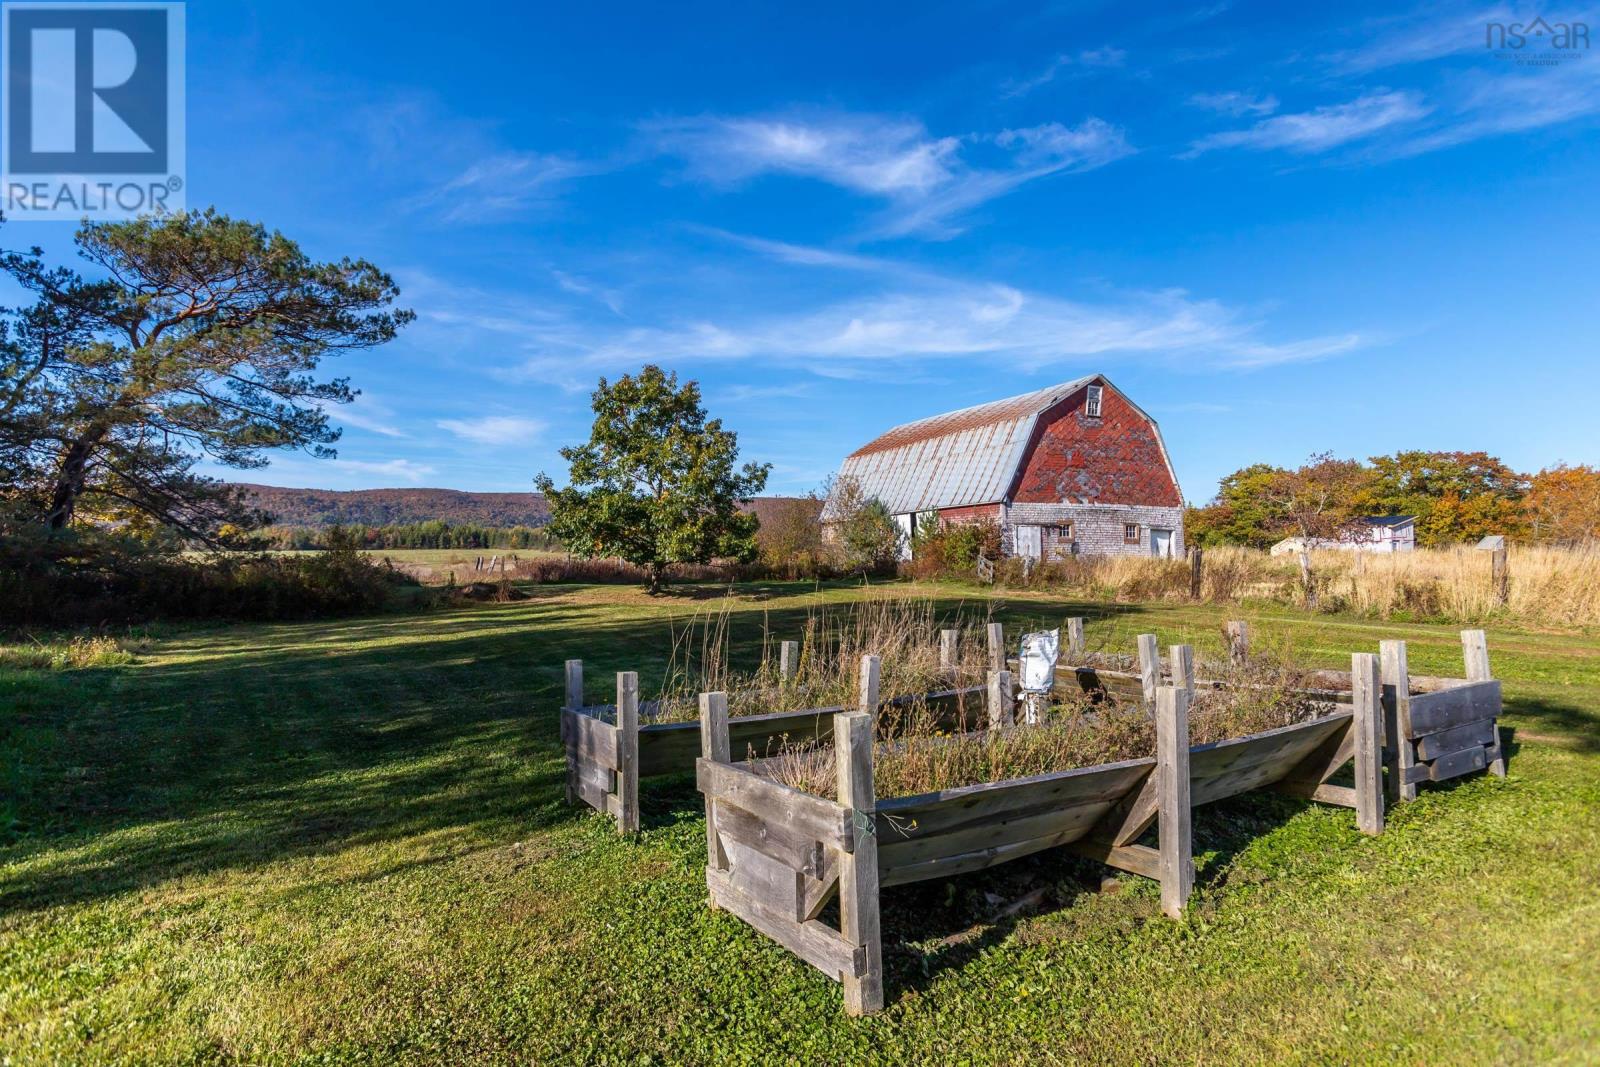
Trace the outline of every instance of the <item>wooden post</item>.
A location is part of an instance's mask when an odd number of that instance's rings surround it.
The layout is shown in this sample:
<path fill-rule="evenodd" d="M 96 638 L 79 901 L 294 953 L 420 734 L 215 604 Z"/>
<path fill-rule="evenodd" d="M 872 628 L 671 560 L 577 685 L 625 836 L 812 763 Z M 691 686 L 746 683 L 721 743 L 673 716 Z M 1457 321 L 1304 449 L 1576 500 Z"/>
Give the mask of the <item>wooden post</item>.
<path fill-rule="evenodd" d="M 1083 617 L 1070 617 L 1065 620 L 1068 643 L 1067 654 L 1069 664 L 1077 664 L 1081 662 L 1085 652 L 1084 621 Z"/>
<path fill-rule="evenodd" d="M 797 671 L 799 662 L 799 643 L 795 641 L 781 641 L 779 647 L 779 666 L 780 680 L 785 683 L 793 679 Z"/>
<path fill-rule="evenodd" d="M 955 681 L 958 670 L 959 640 L 960 633 L 958 629 L 941 629 L 940 634 L 940 663 L 941 673 Z"/>
<path fill-rule="evenodd" d="M 1157 637 L 1153 634 L 1141 634 L 1137 638 L 1138 657 L 1144 703 L 1148 707 L 1154 707 L 1160 679 L 1160 667 Z"/>
<path fill-rule="evenodd" d="M 583 677 L 583 661 L 579 659 L 567 659 L 565 663 L 565 700 L 564 707 L 575 709 L 583 707 L 584 682 Z"/>
<path fill-rule="evenodd" d="M 640 816 L 638 792 L 639 701 L 637 672 L 618 672 L 617 677 L 617 717 L 619 766 L 616 777 L 618 803 L 617 820 L 619 829 L 626 834 L 636 833 L 640 828 Z"/>
<path fill-rule="evenodd" d="M 1485 630 L 1462 630 L 1461 635 L 1467 680 L 1475 682 L 1488 681 L 1493 678 L 1490 664 Z M 1488 768 L 1493 775 L 1505 777 L 1506 767 L 1500 743 L 1497 723 Z"/>
<path fill-rule="evenodd" d="M 990 729 L 995 730 L 1014 725 L 1014 712 L 1012 686 L 1012 677 L 1010 671 L 991 671 L 988 677 L 988 695 L 987 703 Z"/>
<path fill-rule="evenodd" d="M 1189 693 L 1181 688 L 1166 686 L 1159 688 L 1156 701 L 1158 826 L 1159 868 L 1163 912 L 1174 918 L 1180 918 L 1193 887 L 1194 874 L 1192 839 L 1188 717 Z"/>
<path fill-rule="evenodd" d="M 1001 671 L 1006 669 L 1006 662 L 1002 623 L 988 623 L 987 634 L 989 665 L 990 671 Z"/>
<path fill-rule="evenodd" d="M 1492 551 L 1492 581 L 1496 599 L 1499 604 L 1503 605 L 1507 603 L 1509 598 L 1509 581 L 1507 548 L 1502 545 Z"/>
<path fill-rule="evenodd" d="M 727 694 L 722 692 L 700 694 L 699 703 L 702 750 L 703 759 L 728 764 L 731 760 Z M 705 799 L 706 821 L 707 865 L 710 870 L 724 871 L 728 869 L 728 860 L 716 828 L 715 803 L 709 792 Z"/>
<path fill-rule="evenodd" d="M 1196 686 L 1193 647 L 1187 644 L 1170 646 L 1169 658 L 1172 683 L 1190 693 L 1192 699 Z"/>
<path fill-rule="evenodd" d="M 1190 598 L 1196 600 L 1201 599 L 1203 588 L 1203 550 L 1197 546 L 1191 550 Z"/>
<path fill-rule="evenodd" d="M 842 976 L 846 1012 L 855 1016 L 880 1011 L 884 1003 L 879 901 L 878 843 L 875 834 L 875 790 L 873 776 L 873 721 L 870 715 L 857 712 L 836 714 L 833 720 L 838 803 L 852 810 L 853 851 L 839 854 L 840 932 L 846 942 L 856 947 L 863 957 L 860 975 L 845 972 Z"/>
<path fill-rule="evenodd" d="M 1383 697 L 1386 765 L 1388 769 L 1386 793 L 1390 804 L 1416 799 L 1417 785 L 1406 780 L 1409 771 L 1416 761 L 1414 744 L 1410 739 L 1410 696 L 1406 642 L 1397 640 L 1387 640 L 1380 643 L 1382 666 L 1381 680 Z"/>
<path fill-rule="evenodd" d="M 863 655 L 861 660 L 858 691 L 858 711 L 876 717 L 880 702 L 880 682 L 881 664 L 880 657 L 873 655 Z"/>
<path fill-rule="evenodd" d="M 1384 824 L 1382 752 L 1383 727 L 1381 678 L 1378 657 L 1368 653 L 1357 653 L 1352 656 L 1352 686 L 1354 743 L 1354 782 L 1358 830 L 1373 835 L 1381 834 Z"/>
<path fill-rule="evenodd" d="M 1248 660 L 1250 640 L 1248 622 L 1236 620 L 1225 623 L 1225 630 L 1228 642 L 1230 659 L 1234 665 L 1244 665 Z"/>

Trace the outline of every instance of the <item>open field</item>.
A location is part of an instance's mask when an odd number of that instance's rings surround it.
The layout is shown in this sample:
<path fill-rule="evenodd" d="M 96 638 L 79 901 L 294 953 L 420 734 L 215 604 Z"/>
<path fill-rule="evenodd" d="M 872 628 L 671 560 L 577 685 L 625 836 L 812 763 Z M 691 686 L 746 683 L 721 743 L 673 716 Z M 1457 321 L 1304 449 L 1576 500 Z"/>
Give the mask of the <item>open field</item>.
<path fill-rule="evenodd" d="M 0 1056 L 19 1062 L 822 1061 L 1592 1062 L 1600 1037 L 1600 641 L 1593 632 L 1538 633 L 1490 626 L 1491 659 L 1506 685 L 1509 779 L 1477 778 L 1425 792 L 1373 840 L 1356 833 L 1353 813 L 1257 794 L 1196 812 L 1197 894 L 1184 924 L 1161 918 L 1154 884 L 1124 878 L 1101 890 L 1109 869 L 1055 852 L 976 875 L 885 893 L 888 1010 L 876 1018 L 845 1018 L 837 986 L 739 922 L 705 908 L 703 807 L 691 781 L 644 784 L 645 833 L 634 843 L 617 838 L 610 820 L 564 806 L 557 715 L 565 657 L 585 658 L 591 700 L 605 696 L 612 670 L 638 669 L 647 692 L 668 663 L 671 630 L 721 594 L 709 586 L 654 600 L 629 587 L 541 586 L 527 600 L 422 614 L 310 623 L 157 628 L 135 645 L 133 662 L 71 670 L 0 669 Z M 1090 615 L 1089 646 L 1129 648 L 1138 631 L 1219 653 L 1224 618 L 1251 617 L 1260 641 L 1285 641 L 1308 663 L 1334 668 L 1388 636 L 1408 639 L 1413 672 L 1456 673 L 1460 656 L 1455 627 L 1178 603 L 1089 605 L 1046 594 L 1002 593 L 993 608 L 1008 625 Z M 742 586 L 731 617 L 736 657 L 753 658 L 764 630 L 791 637 L 811 605 L 863 596 L 856 587 Z M 981 591 L 931 585 L 942 609 L 986 610 Z M 1040 888 L 1036 906 L 1009 907 Z"/>

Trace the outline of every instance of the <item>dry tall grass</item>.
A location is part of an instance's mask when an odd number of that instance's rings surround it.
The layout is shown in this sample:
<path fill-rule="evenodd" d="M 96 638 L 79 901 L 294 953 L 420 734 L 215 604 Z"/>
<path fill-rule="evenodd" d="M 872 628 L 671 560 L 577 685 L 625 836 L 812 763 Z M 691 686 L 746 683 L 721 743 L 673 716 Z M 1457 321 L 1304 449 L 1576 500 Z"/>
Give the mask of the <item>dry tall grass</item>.
<path fill-rule="evenodd" d="M 1600 549 L 1592 545 L 1578 548 L 1512 547 L 1509 552 L 1509 596 L 1507 605 L 1498 604 L 1492 579 L 1490 554 L 1467 547 L 1438 548 L 1383 555 L 1330 551 L 1312 553 L 1322 611 L 1348 611 L 1386 619 L 1399 615 L 1474 623 L 1499 618 L 1535 624 L 1564 625 L 1600 625 Z M 998 578 L 1005 585 L 1062 590 L 1092 598 L 1126 602 L 1189 598 L 1190 568 L 1188 561 L 1127 557 L 1082 557 L 1040 566 L 1025 583 L 1018 561 L 1007 561 Z M 1255 599 L 1299 606 L 1305 599 L 1295 559 L 1246 548 L 1228 547 L 1205 551 L 1202 599 L 1222 603 Z"/>
<path fill-rule="evenodd" d="M 875 790 L 879 797 L 905 796 L 987 782 L 1008 780 L 1154 755 L 1155 726 L 1147 709 L 1134 702 L 1096 701 L 1081 693 L 1057 694 L 1042 723 L 991 731 L 971 722 L 953 732 L 944 732 L 930 716 L 913 713 L 894 719 L 879 718 L 874 759 Z M 1249 666 L 1221 670 L 1220 688 L 1198 690 L 1189 711 L 1190 743 L 1202 744 L 1269 730 L 1329 714 L 1333 705 L 1296 691 L 1304 687 L 1304 674 L 1290 663 L 1258 660 Z M 821 796 L 835 795 L 834 749 L 825 745 L 786 745 L 764 768 L 764 773 L 780 783 Z"/>
<path fill-rule="evenodd" d="M 652 722 L 685 721 L 696 718 L 698 693 L 718 691 L 729 694 L 730 714 L 736 715 L 854 705 L 857 699 L 861 656 L 878 655 L 881 661 L 880 699 L 891 700 L 964 685 L 980 684 L 985 677 L 986 646 L 982 619 L 938 615 L 931 600 L 889 597 L 843 606 L 813 608 L 799 634 L 771 633 L 764 639 L 760 664 L 754 670 L 736 670 L 730 662 L 729 604 L 699 614 L 673 632 L 673 649 Z M 962 631 L 955 672 L 941 670 L 938 632 L 943 627 Z M 800 657 L 793 677 L 780 677 L 780 641 L 797 640 Z"/>

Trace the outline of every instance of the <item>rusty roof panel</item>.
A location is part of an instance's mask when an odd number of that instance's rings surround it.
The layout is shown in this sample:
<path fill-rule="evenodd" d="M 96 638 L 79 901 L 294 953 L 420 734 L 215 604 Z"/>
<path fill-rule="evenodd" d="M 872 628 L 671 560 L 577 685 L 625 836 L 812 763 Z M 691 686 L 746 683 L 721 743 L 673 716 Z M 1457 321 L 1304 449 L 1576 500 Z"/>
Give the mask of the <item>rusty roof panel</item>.
<path fill-rule="evenodd" d="M 848 455 L 839 475 L 856 478 L 866 495 L 880 499 L 894 514 L 1002 501 L 1022 460 L 1037 416 L 1095 378 L 1091 376 L 1026 394 L 912 422 L 894 428 Z"/>

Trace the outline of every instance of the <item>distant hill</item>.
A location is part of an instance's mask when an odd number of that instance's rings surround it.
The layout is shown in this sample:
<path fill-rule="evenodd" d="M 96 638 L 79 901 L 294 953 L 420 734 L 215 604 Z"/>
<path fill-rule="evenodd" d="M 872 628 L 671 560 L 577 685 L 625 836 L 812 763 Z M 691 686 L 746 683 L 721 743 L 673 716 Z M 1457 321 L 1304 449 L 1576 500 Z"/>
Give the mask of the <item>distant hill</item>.
<path fill-rule="evenodd" d="M 436 520 L 457 524 L 472 523 L 489 526 L 543 526 L 549 519 L 549 510 L 541 494 L 473 492 L 433 488 L 403 488 L 342 491 L 306 488 L 288 488 L 239 483 L 252 497 L 256 505 L 273 514 L 275 524 L 283 526 L 316 527 L 338 524 L 382 525 L 405 524 Z M 764 517 L 786 497 L 759 497 L 743 508 Z"/>
<path fill-rule="evenodd" d="M 490 526 L 541 526 L 549 520 L 549 511 L 540 493 L 468 492 L 435 488 L 394 488 L 342 491 L 306 488 L 287 488 L 240 483 L 257 505 L 272 514 L 277 525 L 313 527 L 341 524 L 388 525 L 439 520 L 453 524 L 476 524 Z"/>

